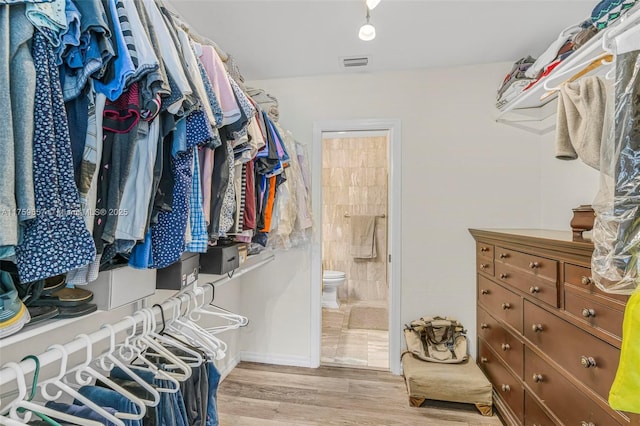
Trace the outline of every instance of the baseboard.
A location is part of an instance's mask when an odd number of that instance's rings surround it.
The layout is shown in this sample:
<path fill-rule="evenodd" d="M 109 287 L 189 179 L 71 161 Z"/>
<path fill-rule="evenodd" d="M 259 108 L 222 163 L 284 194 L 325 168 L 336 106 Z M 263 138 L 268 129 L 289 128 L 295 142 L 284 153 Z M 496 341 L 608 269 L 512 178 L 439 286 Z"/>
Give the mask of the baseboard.
<path fill-rule="evenodd" d="M 297 356 L 274 354 L 268 354 L 253 352 L 242 351 L 240 354 L 240 361 L 277 365 L 312 368 L 312 361 L 310 357 Z"/>
<path fill-rule="evenodd" d="M 230 359 L 225 368 L 221 371 L 220 370 L 221 377 L 220 381 L 222 382 L 240 362 L 240 357 L 241 356 L 237 355 L 235 357 Z"/>

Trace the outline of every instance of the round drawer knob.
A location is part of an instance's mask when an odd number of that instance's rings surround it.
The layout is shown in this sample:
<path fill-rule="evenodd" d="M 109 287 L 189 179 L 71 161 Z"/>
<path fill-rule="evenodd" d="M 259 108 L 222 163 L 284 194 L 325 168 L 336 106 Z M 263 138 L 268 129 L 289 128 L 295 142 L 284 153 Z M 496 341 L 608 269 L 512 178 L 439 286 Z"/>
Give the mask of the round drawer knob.
<path fill-rule="evenodd" d="M 543 327 L 542 324 L 533 324 L 531 328 L 532 328 L 532 331 L 537 332 L 541 332 L 543 331 Z"/>
<path fill-rule="evenodd" d="M 503 303 L 502 305 L 502 309 L 504 310 L 508 310 L 511 309 L 511 304 L 509 303 Z"/>
<path fill-rule="evenodd" d="M 503 259 L 508 258 L 508 254 L 505 253 L 501 253 L 499 256 L 500 259 Z"/>
<path fill-rule="evenodd" d="M 489 327 L 489 325 L 485 323 L 481 323 L 480 328 L 483 329 L 488 329 Z"/>
<path fill-rule="evenodd" d="M 543 376 L 540 374 L 534 374 L 532 378 L 535 383 L 539 383 L 543 381 Z"/>
<path fill-rule="evenodd" d="M 501 387 L 502 391 L 505 392 L 509 392 L 511 388 L 510 387 L 509 385 L 505 384 L 504 383 Z"/>
<path fill-rule="evenodd" d="M 486 247 L 480 247 L 480 251 L 483 252 L 487 252 L 488 250 L 488 248 Z"/>
<path fill-rule="evenodd" d="M 537 286 L 531 286 L 529 290 L 531 294 L 536 294 L 540 292 L 540 288 Z"/>
<path fill-rule="evenodd" d="M 505 343 L 501 345 L 501 347 L 503 351 L 507 351 L 511 349 L 511 346 L 509 344 Z"/>
<path fill-rule="evenodd" d="M 581 283 L 584 285 L 590 285 L 592 283 L 592 279 L 591 278 L 586 276 L 582 276 L 581 279 Z"/>
<path fill-rule="evenodd" d="M 585 368 L 589 368 L 596 367 L 597 365 L 596 361 L 593 357 L 581 356 L 580 359 L 580 361 L 583 367 Z"/>
<path fill-rule="evenodd" d="M 506 279 L 508 278 L 508 274 L 504 273 L 501 273 L 500 276 L 501 279 Z"/>
<path fill-rule="evenodd" d="M 596 426 L 595 423 L 591 422 L 582 421 L 581 424 L 581 426 Z"/>
<path fill-rule="evenodd" d="M 485 289 L 482 289 L 481 292 L 482 295 L 487 295 L 489 294 L 489 290 Z"/>
<path fill-rule="evenodd" d="M 540 266 L 539 262 L 536 262 L 534 261 L 529 263 L 529 267 L 532 269 L 535 269 L 539 267 Z"/>
<path fill-rule="evenodd" d="M 480 264 L 480 268 L 483 269 L 489 268 L 488 267 L 489 265 L 487 264 Z"/>
<path fill-rule="evenodd" d="M 582 315 L 586 318 L 595 317 L 596 315 L 595 310 L 590 308 L 584 308 L 582 311 Z"/>
<path fill-rule="evenodd" d="M 481 363 L 484 364 L 488 363 L 488 359 L 485 357 L 481 357 L 480 360 Z"/>

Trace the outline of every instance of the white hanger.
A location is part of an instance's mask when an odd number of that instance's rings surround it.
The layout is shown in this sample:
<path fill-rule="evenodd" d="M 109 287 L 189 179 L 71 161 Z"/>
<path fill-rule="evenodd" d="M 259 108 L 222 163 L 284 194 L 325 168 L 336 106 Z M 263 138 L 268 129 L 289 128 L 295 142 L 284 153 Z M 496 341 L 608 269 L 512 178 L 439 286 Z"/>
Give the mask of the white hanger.
<path fill-rule="evenodd" d="M 119 426 L 125 426 L 124 422 L 107 411 L 62 381 L 67 372 L 68 353 L 62 345 L 56 344 L 51 346 L 48 350 L 58 350 L 61 354 L 61 363 L 59 375 L 53 378 L 42 382 L 40 386 L 43 397 L 49 401 L 54 401 L 60 398 L 63 392 L 66 393 L 90 408 L 103 417 Z M 47 388 L 50 385 L 59 389 L 56 394 L 50 394 Z"/>
<path fill-rule="evenodd" d="M 160 369 L 151 361 L 146 358 L 142 352 L 147 347 L 143 344 L 139 348 L 135 343 L 137 323 L 131 315 L 124 318 L 132 322 L 132 332 L 125 339 L 124 343 L 120 345 L 118 352 L 120 356 L 130 362 L 136 359 L 142 361 L 144 365 L 132 365 L 137 371 L 148 371 L 154 374 L 154 378 L 167 381 L 174 386 L 166 388 L 157 386 L 153 386 L 149 383 L 138 377 L 140 381 L 135 380 L 146 389 L 152 392 L 155 399 L 155 393 L 177 393 L 180 389 L 180 385 L 177 379 L 171 376 L 166 372 Z M 143 324 L 146 324 L 146 315 L 143 319 Z M 145 326 L 143 325 L 141 328 L 144 333 Z M 134 342 L 130 341 L 134 338 Z M 135 375 L 134 371 L 130 370 Z M 127 351 L 124 350 L 126 347 Z"/>
<path fill-rule="evenodd" d="M 227 344 L 187 318 L 178 314 L 174 316 L 174 320 L 169 326 L 169 328 L 176 331 L 189 339 L 192 343 L 201 347 L 208 354 L 211 359 L 222 359 L 226 356 Z M 187 298 L 187 304 L 186 315 L 191 311 L 190 306 L 190 300 Z M 179 313 L 182 307 L 178 307 Z"/>
<path fill-rule="evenodd" d="M 22 425 L 29 422 L 34 411 L 54 419 L 58 419 L 67 422 L 83 426 L 101 426 L 102 423 L 78 417 L 57 411 L 26 400 L 27 392 L 26 382 L 24 372 L 19 364 L 13 362 L 9 362 L 4 365 L 14 370 L 16 375 L 16 379 L 19 395 L 10 405 L 10 417 L 7 422 L 2 424 L 13 425 L 18 424 Z M 18 410 L 21 408 L 28 410 L 24 413 L 24 417 L 20 417 Z"/>
<path fill-rule="evenodd" d="M 605 60 L 604 56 L 607 56 L 608 54 L 598 56 L 597 58 L 591 58 L 584 62 L 577 65 L 571 67 L 565 70 L 559 71 L 555 73 L 552 71 L 549 75 L 545 77 L 543 84 L 543 88 L 548 91 L 551 92 L 559 91 L 561 86 L 566 81 L 562 81 L 559 86 L 554 87 L 550 87 L 550 81 L 555 81 L 559 78 L 570 74 L 574 74 L 578 71 L 583 69 L 595 62 L 599 59 L 601 60 L 601 66 L 606 66 L 612 63 Z"/>
<path fill-rule="evenodd" d="M 249 322 L 248 318 L 232 312 L 218 306 L 207 304 L 205 310 L 205 294 L 202 288 L 196 287 L 193 289 L 194 299 L 194 305 L 197 301 L 197 296 L 198 294 L 202 295 L 202 302 L 195 307 L 189 315 L 189 318 L 194 321 L 199 321 L 202 314 L 218 317 L 229 321 L 229 324 L 225 325 L 206 328 L 205 330 L 212 333 L 220 333 L 226 331 L 235 329 L 246 326 Z"/>
<path fill-rule="evenodd" d="M 75 372 L 75 378 L 79 385 L 89 385 L 93 379 L 99 380 L 129 400 L 138 407 L 139 414 L 127 413 L 115 413 L 118 418 L 133 420 L 140 420 L 146 415 L 146 405 L 153 406 L 157 405 L 159 401 L 154 401 L 142 399 L 136 396 L 113 381 L 112 379 L 105 376 L 91 367 L 90 363 L 94 360 L 92 354 L 92 342 L 88 335 L 84 334 L 80 334 L 75 338 L 84 339 L 87 349 L 87 354 L 85 362 L 69 371 L 69 373 Z M 87 378 L 83 379 L 81 374 L 87 374 Z"/>

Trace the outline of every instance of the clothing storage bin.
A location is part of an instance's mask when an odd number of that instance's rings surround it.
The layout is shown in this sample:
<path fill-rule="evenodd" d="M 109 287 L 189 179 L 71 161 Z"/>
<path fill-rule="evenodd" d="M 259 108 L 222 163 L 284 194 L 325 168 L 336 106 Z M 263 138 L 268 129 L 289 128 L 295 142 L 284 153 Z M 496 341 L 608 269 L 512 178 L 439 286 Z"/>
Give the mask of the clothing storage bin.
<path fill-rule="evenodd" d="M 239 253 L 237 244 L 233 244 L 231 245 L 222 245 L 209 247 L 207 253 L 201 254 L 200 261 L 200 273 L 221 275 L 232 271 L 239 267 Z"/>
<path fill-rule="evenodd" d="M 467 361 L 457 364 L 449 364 L 424 361 L 415 357 L 407 351 L 402 357 L 402 363 L 410 406 L 419 407 L 427 400 L 435 400 L 470 404 L 474 404 L 483 416 L 492 416 L 493 412 L 492 385 L 475 362 L 470 356 Z"/>
<path fill-rule="evenodd" d="M 84 287 L 94 293 L 94 297 L 91 303 L 95 303 L 100 310 L 111 310 L 136 301 L 155 293 L 156 283 L 156 270 L 150 269 L 136 269 L 128 266 L 125 266 L 98 273 L 98 279 Z"/>
<path fill-rule="evenodd" d="M 200 254 L 185 252 L 178 261 L 165 268 L 157 270 L 156 289 L 181 290 L 187 286 L 196 282 L 199 274 L 200 260 Z"/>

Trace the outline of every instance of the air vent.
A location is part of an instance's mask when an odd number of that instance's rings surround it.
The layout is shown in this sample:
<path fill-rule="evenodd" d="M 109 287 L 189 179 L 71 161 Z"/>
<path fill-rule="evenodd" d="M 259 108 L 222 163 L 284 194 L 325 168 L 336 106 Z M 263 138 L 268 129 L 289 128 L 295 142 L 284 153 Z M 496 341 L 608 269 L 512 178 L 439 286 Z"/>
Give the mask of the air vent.
<path fill-rule="evenodd" d="M 357 57 L 347 57 L 341 58 L 341 63 L 343 68 L 348 69 L 361 68 L 365 67 L 369 65 L 369 56 L 359 56 Z"/>

